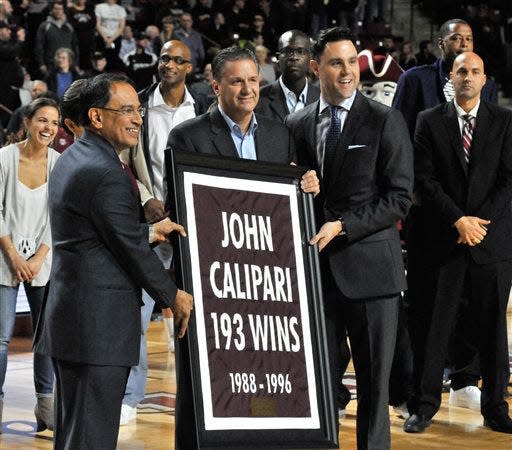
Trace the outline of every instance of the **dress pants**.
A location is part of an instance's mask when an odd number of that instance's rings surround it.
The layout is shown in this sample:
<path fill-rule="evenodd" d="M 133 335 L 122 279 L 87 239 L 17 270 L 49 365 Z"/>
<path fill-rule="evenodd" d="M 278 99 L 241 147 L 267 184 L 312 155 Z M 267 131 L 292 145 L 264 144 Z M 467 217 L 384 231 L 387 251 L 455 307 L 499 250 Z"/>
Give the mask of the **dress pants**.
<path fill-rule="evenodd" d="M 398 295 L 382 298 L 352 300 L 344 297 L 331 280 L 326 280 L 324 284 L 326 328 L 329 350 L 334 402 L 338 396 L 339 380 L 339 369 L 341 362 L 340 342 L 345 338 L 345 333 L 348 333 L 356 375 L 358 404 L 357 411 L 357 442 L 358 450 L 381 450 L 390 448 L 390 425 L 388 405 L 389 397 L 389 381 L 396 338 L 398 307 Z"/>
<path fill-rule="evenodd" d="M 126 387 L 123 403 L 134 408 L 144 399 L 148 368 L 147 337 L 147 333 L 155 303 L 155 302 L 144 289 L 142 291 L 142 299 L 144 304 L 141 308 L 141 328 L 140 351 L 139 364 L 131 368 Z"/>
<path fill-rule="evenodd" d="M 56 389 L 54 421 L 54 450 L 115 450 L 118 437 L 121 406 L 130 367 L 118 366 L 99 366 L 73 363 L 53 358 L 53 362 L 56 381 Z"/>
<path fill-rule="evenodd" d="M 503 262 L 481 265 L 476 264 L 471 258 L 468 249 L 461 246 L 450 259 L 441 266 L 439 272 L 438 285 L 424 352 L 425 358 L 422 370 L 417 381 L 418 388 L 410 406 L 411 411 L 432 418 L 438 410 L 441 402 L 442 378 L 444 364 L 450 341 L 455 328 L 470 339 L 467 348 L 477 348 L 481 363 L 482 381 L 481 411 L 484 417 L 491 419 L 508 415 L 508 406 L 502 395 L 508 381 L 506 374 L 503 355 L 506 351 L 506 308 L 512 273 L 512 262 Z M 459 358 L 464 359 L 469 356 L 461 354 Z"/>

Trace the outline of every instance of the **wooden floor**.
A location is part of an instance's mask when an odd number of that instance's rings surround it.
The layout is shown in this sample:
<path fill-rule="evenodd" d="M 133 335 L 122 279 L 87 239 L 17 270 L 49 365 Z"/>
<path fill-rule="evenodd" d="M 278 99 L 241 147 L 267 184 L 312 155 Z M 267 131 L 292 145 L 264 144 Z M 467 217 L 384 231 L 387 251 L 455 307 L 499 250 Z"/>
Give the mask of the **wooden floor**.
<path fill-rule="evenodd" d="M 136 424 L 120 427 L 118 450 L 167 450 L 174 449 L 174 418 L 173 414 L 175 385 L 174 354 L 167 352 L 163 322 L 151 322 L 149 334 L 149 362 L 150 366 L 146 400 L 139 408 Z M 442 408 L 435 417 L 431 426 L 425 433 L 417 435 L 404 433 L 402 429 L 403 421 L 391 413 L 392 449 L 400 450 L 445 449 L 512 450 L 512 436 L 494 432 L 482 427 L 482 419 L 479 412 L 448 406 L 447 394 L 444 394 Z M 30 340 L 18 338 L 12 343 L 7 376 L 4 388 L 5 395 L 4 404 L 3 432 L 0 436 L 0 449 L 5 450 L 23 449 L 41 449 L 50 450 L 52 446 L 52 432 L 35 433 L 35 419 L 33 413 L 35 401 L 33 391 Z M 355 401 L 351 401 L 347 409 L 347 416 L 340 421 L 340 449 L 355 449 Z M 509 325 L 509 343 L 512 343 L 512 333 Z M 509 324 L 512 323 L 512 313 L 509 312 Z"/>

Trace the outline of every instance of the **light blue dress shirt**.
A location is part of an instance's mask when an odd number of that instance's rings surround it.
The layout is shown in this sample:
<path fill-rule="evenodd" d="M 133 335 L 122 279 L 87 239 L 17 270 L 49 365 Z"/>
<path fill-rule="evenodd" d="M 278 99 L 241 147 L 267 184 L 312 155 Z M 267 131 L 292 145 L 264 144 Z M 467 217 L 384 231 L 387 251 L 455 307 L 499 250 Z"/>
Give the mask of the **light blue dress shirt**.
<path fill-rule="evenodd" d="M 231 136 L 240 158 L 256 160 L 257 158 L 255 144 L 255 133 L 258 125 L 254 113 L 253 113 L 250 125 L 246 133 L 244 135 L 240 128 L 222 109 L 219 104 L 218 106 L 219 111 L 229 127 Z"/>

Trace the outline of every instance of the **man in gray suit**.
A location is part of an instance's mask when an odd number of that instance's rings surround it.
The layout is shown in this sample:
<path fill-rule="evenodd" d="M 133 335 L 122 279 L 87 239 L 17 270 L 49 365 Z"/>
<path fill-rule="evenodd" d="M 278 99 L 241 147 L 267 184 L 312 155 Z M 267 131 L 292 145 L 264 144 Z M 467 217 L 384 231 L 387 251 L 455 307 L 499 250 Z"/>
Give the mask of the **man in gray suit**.
<path fill-rule="evenodd" d="M 145 289 L 162 307 L 172 307 L 181 338 L 186 330 L 192 306 L 192 296 L 177 289 L 148 245 L 148 235 L 150 241 L 163 241 L 172 230 L 185 235 L 183 228 L 167 219 L 151 226 L 139 222 L 140 207 L 135 183 L 119 161 L 119 153 L 125 148 L 137 144 L 143 114 L 137 94 L 130 81 L 125 76 L 106 74 L 92 78 L 80 93 L 86 132 L 64 154 L 49 180 L 50 215 L 54 256 L 49 293 L 41 314 L 35 341 L 35 351 L 52 357 L 56 376 L 55 427 L 55 450 L 91 449 L 114 450 L 117 442 L 121 404 L 130 367 L 139 363 L 141 288 Z"/>
<path fill-rule="evenodd" d="M 281 73 L 281 77 L 272 84 L 262 87 L 260 91 L 260 99 L 255 111 L 260 114 L 274 119 L 283 122 L 288 114 L 295 112 L 319 99 L 320 91 L 318 87 L 308 82 L 309 64 L 311 57 L 311 42 L 309 37 L 303 32 L 299 30 L 290 30 L 281 35 L 278 42 L 279 64 Z"/>
<path fill-rule="evenodd" d="M 388 388 L 396 335 L 399 294 L 407 288 L 399 235 L 395 223 L 406 215 L 411 203 L 413 171 L 411 142 L 401 113 L 365 97 L 358 91 L 359 69 L 355 39 L 348 29 L 337 27 L 322 32 L 314 46 L 311 67 L 320 80 L 321 95 L 320 100 L 289 116 L 286 121 L 297 143 L 299 164 L 316 169 L 321 175 L 321 192 L 315 199 L 318 224 L 323 224 L 309 243 L 318 245 L 321 256 L 322 277 L 326 323 L 334 391 L 339 387 L 340 344 L 348 331 L 356 374 L 358 391 L 357 434 L 358 449 L 385 449 L 390 447 L 390 429 L 388 407 Z"/>

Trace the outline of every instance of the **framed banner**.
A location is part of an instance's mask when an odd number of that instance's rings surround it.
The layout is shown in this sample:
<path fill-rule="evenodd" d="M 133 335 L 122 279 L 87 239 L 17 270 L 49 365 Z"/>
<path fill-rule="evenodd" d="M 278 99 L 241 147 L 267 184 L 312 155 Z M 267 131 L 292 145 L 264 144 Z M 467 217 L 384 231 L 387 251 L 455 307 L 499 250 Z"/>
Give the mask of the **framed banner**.
<path fill-rule="evenodd" d="M 312 196 L 300 191 L 300 179 L 305 170 L 293 166 L 226 158 L 174 151 L 172 157 L 177 220 L 186 228 L 188 237 L 180 242 L 181 269 L 184 289 L 194 295 L 194 309 L 187 333 L 199 448 L 339 448 L 329 371 L 317 250 L 307 243 L 315 231 Z"/>

